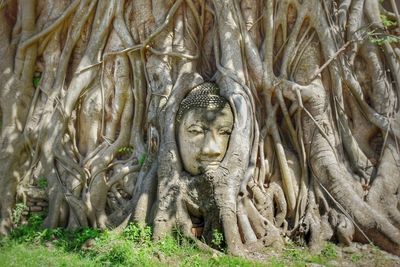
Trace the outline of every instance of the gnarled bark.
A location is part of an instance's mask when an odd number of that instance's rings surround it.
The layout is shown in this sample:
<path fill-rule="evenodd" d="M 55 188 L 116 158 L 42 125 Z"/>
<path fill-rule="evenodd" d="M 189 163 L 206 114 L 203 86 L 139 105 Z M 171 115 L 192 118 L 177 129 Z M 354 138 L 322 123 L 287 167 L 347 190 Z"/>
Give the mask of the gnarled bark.
<path fill-rule="evenodd" d="M 46 227 L 77 227 L 113 228 L 130 221 L 154 226 L 154 238 L 159 239 L 177 227 L 191 238 L 203 238 L 210 245 L 216 230 L 222 231 L 229 253 L 246 256 L 265 246 L 281 246 L 284 234 L 295 240 L 304 239 L 315 250 L 326 239 L 349 245 L 352 241 L 371 242 L 396 255 L 400 255 L 400 177 L 399 44 L 384 38 L 399 31 L 396 26 L 385 26 L 380 17 L 381 12 L 400 22 L 397 9 L 392 2 L 387 11 L 378 0 L 319 1 L 226 0 L 127 1 L 81 0 L 50 1 L 44 0 L 7 0 L 0 3 L 0 94 L 1 131 L 0 136 L 0 234 L 8 234 L 12 227 L 12 213 L 16 203 L 24 199 L 24 188 L 38 185 L 40 179 L 46 179 L 49 204 L 45 222 Z M 216 82 L 234 113 L 234 126 L 225 156 L 216 171 L 194 176 L 185 171 L 177 147 L 175 118 L 180 103 L 192 88 L 204 81 Z"/>

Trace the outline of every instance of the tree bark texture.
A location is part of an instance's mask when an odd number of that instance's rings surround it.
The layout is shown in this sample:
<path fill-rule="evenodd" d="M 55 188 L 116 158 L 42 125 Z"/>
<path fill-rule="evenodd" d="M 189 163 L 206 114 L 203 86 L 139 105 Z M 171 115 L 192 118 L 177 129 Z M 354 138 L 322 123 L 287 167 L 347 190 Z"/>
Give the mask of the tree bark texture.
<path fill-rule="evenodd" d="M 12 214 L 16 203 L 24 201 L 27 188 L 46 180 L 49 203 L 45 226 L 75 229 L 80 227 L 115 228 L 129 221 L 153 226 L 155 239 L 161 238 L 177 228 L 194 240 L 202 236 L 210 246 L 215 230 L 222 231 L 229 253 L 247 256 L 266 246 L 281 246 L 285 237 L 306 242 L 317 250 L 324 240 L 333 240 L 348 245 L 354 241 L 371 242 L 396 255 L 400 255 L 400 115 L 399 110 L 400 76 L 399 13 L 394 1 L 362 0 L 264 0 L 172 0 L 168 1 L 136 0 L 2 0 L 0 4 L 0 102 L 1 125 L 0 146 L 0 234 L 7 235 L 13 227 Z M 234 125 L 225 157 L 215 172 L 193 176 L 184 171 L 177 146 L 175 118 L 181 101 L 191 89 L 204 81 L 216 82 L 234 112 Z"/>

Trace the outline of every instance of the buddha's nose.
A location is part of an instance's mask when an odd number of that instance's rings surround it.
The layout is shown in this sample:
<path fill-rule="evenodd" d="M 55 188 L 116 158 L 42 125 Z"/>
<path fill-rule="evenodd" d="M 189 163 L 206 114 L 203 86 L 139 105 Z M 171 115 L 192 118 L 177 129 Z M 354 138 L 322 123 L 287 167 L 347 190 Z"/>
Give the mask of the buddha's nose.
<path fill-rule="evenodd" d="M 203 158 L 204 156 L 208 158 L 213 158 L 213 159 L 217 158 L 223 153 L 221 145 L 216 138 L 215 134 L 214 134 L 211 132 L 207 132 L 205 136 L 204 144 L 202 150 L 202 154 Z"/>

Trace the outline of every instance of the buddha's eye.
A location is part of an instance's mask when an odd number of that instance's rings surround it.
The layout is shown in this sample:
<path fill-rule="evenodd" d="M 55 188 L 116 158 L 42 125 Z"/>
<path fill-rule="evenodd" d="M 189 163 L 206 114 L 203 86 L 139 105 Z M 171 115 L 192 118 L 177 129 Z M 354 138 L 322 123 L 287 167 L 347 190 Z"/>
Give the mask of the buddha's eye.
<path fill-rule="evenodd" d="M 219 129 L 219 132 L 217 132 L 221 135 L 231 135 L 231 129 L 229 128 L 224 128 L 226 127 Z"/>
<path fill-rule="evenodd" d="M 204 129 L 202 127 L 195 125 L 190 126 L 188 129 L 187 129 L 189 133 L 194 134 L 192 135 L 196 135 L 203 134 L 204 133 Z"/>

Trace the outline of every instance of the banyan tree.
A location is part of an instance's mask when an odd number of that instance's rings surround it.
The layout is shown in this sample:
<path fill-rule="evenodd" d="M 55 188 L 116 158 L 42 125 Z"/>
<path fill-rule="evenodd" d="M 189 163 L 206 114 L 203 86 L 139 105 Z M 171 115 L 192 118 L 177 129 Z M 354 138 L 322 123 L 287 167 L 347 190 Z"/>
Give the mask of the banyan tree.
<path fill-rule="evenodd" d="M 177 229 L 206 248 L 216 230 L 222 232 L 229 253 L 243 256 L 265 247 L 282 245 L 285 238 L 303 242 L 316 249 L 327 239 L 348 245 L 352 242 L 370 242 L 396 255 L 400 255 L 400 119 L 399 107 L 400 83 L 399 13 L 395 1 L 361 0 L 54 0 L 1 0 L 0 5 L 0 102 L 1 124 L 0 151 L 0 233 L 6 236 L 13 227 L 12 214 L 16 204 L 24 201 L 27 188 L 44 179 L 49 204 L 44 223 L 47 228 L 61 227 L 71 229 L 90 227 L 102 229 L 122 227 L 129 222 L 153 226 L 153 238 L 157 240 Z"/>

